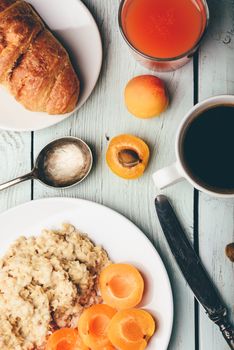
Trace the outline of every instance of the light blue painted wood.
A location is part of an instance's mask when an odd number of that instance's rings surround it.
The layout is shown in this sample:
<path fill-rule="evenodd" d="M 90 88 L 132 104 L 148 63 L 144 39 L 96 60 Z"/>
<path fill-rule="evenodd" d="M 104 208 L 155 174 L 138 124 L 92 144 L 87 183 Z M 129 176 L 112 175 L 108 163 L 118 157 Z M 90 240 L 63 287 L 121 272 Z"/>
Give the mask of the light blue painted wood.
<path fill-rule="evenodd" d="M 200 253 L 204 263 L 219 290 L 221 295 L 226 303 L 229 307 L 229 311 L 233 313 L 234 293 L 234 265 L 225 257 L 225 246 L 234 241 L 234 200 L 225 200 L 213 199 L 205 195 L 201 195 L 199 211 Z M 209 4 L 211 12 L 211 23 L 208 34 L 201 51 L 200 58 L 200 84 L 199 95 L 200 101 L 211 96 L 221 94 L 234 94 L 234 0 L 228 1 L 210 0 Z M 200 313 L 200 350 L 227 350 L 229 349 L 217 327 L 209 321 L 202 310 Z"/>
<path fill-rule="evenodd" d="M 175 303 L 175 324 L 170 349 L 182 350 L 195 349 L 194 330 L 194 304 L 192 294 L 181 276 L 168 248 L 156 218 L 153 202 L 157 191 L 154 187 L 151 178 L 152 172 L 174 161 L 174 142 L 176 129 L 181 119 L 193 104 L 193 71 L 192 62 L 179 71 L 161 75 L 167 83 L 171 98 L 170 109 L 160 118 L 147 121 L 138 120 L 128 114 L 123 103 L 123 90 L 127 80 L 136 75 L 150 73 L 138 65 L 130 55 L 117 30 L 117 16 L 118 2 L 103 0 L 84 0 L 99 21 L 104 43 L 104 62 L 101 76 L 97 86 L 90 99 L 77 114 L 58 125 L 43 131 L 36 132 L 34 136 L 34 151 L 35 155 L 48 142 L 55 138 L 66 135 L 80 136 L 90 144 L 95 155 L 95 166 L 89 178 L 78 187 L 64 191 L 51 190 L 38 183 L 34 185 L 34 197 L 69 196 L 89 199 L 107 205 L 129 217 L 151 238 L 161 255 L 168 270 L 173 287 Z M 200 99 L 219 93 L 234 93 L 234 73 L 233 68 L 234 50 L 234 4 L 233 0 L 211 0 L 213 23 L 201 51 L 200 62 L 200 86 L 199 93 Z M 233 266 L 224 256 L 225 245 L 233 240 L 233 202 L 216 200 L 202 195 L 200 199 L 200 247 L 201 257 L 220 290 L 225 300 L 229 305 L 233 305 Z M 145 175 L 138 181 L 124 181 L 114 176 L 107 168 L 105 162 L 105 153 L 108 143 L 106 137 L 112 137 L 120 133 L 133 133 L 145 139 L 150 146 L 152 152 L 150 165 Z M 2 131 L 0 135 L 0 161 L 1 167 L 0 182 L 30 171 L 31 136 L 29 132 L 20 134 Z M 191 239 L 193 238 L 193 189 L 188 183 L 181 183 L 165 191 L 171 199 Z M 202 350 L 227 350 L 226 345 L 218 331 L 201 311 L 200 320 L 200 346 Z M 0 211 L 31 199 L 31 186 L 29 182 L 0 193 Z"/>
<path fill-rule="evenodd" d="M 6 181 L 24 174 L 31 170 L 31 161 L 30 157 L 31 143 L 31 133 L 21 133 L 23 134 L 12 132 L 0 131 L 0 183 L 6 182 Z M 16 187 L 11 188 L 0 193 L 0 212 L 15 206 L 31 199 L 31 184 L 32 183 L 28 182 L 23 184 Z"/>
<path fill-rule="evenodd" d="M 90 176 L 86 181 L 76 188 L 60 192 L 48 189 L 39 184 L 35 184 L 34 192 L 35 198 L 61 195 L 84 198 L 102 203 L 124 214 L 134 222 L 150 237 L 161 254 L 169 273 L 173 287 L 175 302 L 175 324 L 170 349 L 185 350 L 194 348 L 194 302 L 193 297 L 185 282 L 181 276 L 168 248 L 158 223 L 154 208 L 154 199 L 157 192 L 153 184 L 151 177 L 152 172 L 174 161 L 174 144 L 175 134 L 178 124 L 193 103 L 193 71 L 192 62 L 179 71 L 162 75 L 166 80 L 171 97 L 170 109 L 160 118 L 149 120 L 142 120 L 135 118 L 128 113 L 124 105 L 123 96 L 124 87 L 129 79 L 139 74 L 149 74 L 150 72 L 138 65 L 130 54 L 117 29 L 117 22 L 118 2 L 106 0 L 86 0 L 85 2 L 96 16 L 103 36 L 104 48 L 104 61 L 101 76 L 93 95 L 77 115 L 55 127 L 35 133 L 35 149 L 37 153 L 41 147 L 53 138 L 71 134 L 81 137 L 91 145 L 95 154 L 95 166 Z M 150 165 L 145 174 L 140 180 L 134 181 L 123 180 L 112 174 L 105 164 L 105 153 L 108 145 L 107 136 L 111 138 L 122 133 L 132 133 L 142 138 L 149 144 L 152 153 Z M 193 190 L 188 184 L 183 183 L 167 191 L 174 203 L 191 237 L 193 230 Z M 190 333 L 184 332 L 185 324 Z"/>

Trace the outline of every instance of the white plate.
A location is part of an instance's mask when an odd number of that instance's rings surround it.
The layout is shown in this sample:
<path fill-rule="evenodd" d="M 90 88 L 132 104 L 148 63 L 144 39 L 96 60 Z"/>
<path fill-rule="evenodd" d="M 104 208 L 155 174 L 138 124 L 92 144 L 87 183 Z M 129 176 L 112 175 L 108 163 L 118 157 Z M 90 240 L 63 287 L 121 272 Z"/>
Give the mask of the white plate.
<path fill-rule="evenodd" d="M 12 209 L 0 215 L 0 225 L 3 229 L 0 238 L 0 256 L 4 254 L 11 243 L 21 235 L 31 236 L 32 235 L 38 235 L 43 228 L 58 228 L 60 224 L 65 222 L 73 224 L 82 231 L 88 233 L 89 237 L 96 243 L 102 245 L 107 251 L 111 259 L 115 262 L 126 262 L 135 265 L 143 274 L 146 284 L 146 291 L 143 301 L 140 306 L 151 312 L 157 321 L 157 331 L 147 348 L 149 350 L 166 350 L 170 339 L 172 329 L 173 317 L 173 304 L 172 293 L 168 276 L 161 259 L 154 247 L 142 232 L 132 223 L 124 217 L 111 209 L 95 203 L 79 199 L 57 198 L 35 200 Z"/>
<path fill-rule="evenodd" d="M 102 61 L 102 45 L 99 30 L 90 12 L 80 0 L 69 0 L 65 1 L 57 0 L 30 0 L 27 2 L 31 3 L 41 16 L 45 22 L 61 41 L 68 50 L 74 66 L 78 73 L 81 81 L 82 87 L 81 95 L 76 111 L 83 105 L 90 95 L 95 86 L 100 72 Z M 19 131 L 33 131 L 45 128 L 56 124 L 72 114 L 71 113 L 61 116 L 51 116 L 45 113 L 31 112 L 25 109 L 22 105 L 17 102 L 11 94 L 7 92 L 4 87 L 0 86 L 0 129 Z"/>

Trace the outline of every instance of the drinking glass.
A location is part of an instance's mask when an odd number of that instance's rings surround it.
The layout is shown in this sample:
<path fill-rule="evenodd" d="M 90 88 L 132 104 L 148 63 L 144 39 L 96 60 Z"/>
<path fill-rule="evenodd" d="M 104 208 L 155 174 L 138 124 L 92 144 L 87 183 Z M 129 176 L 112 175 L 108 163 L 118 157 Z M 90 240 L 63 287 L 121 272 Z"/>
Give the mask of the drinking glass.
<path fill-rule="evenodd" d="M 209 11 L 208 6 L 206 0 L 195 0 L 200 7 L 204 8 L 204 14 L 206 22 L 199 38 L 194 44 L 192 48 L 188 51 L 182 54 L 175 57 L 165 58 L 159 58 L 150 56 L 139 50 L 133 45 L 125 32 L 123 22 L 124 18 L 123 13 L 124 8 L 129 1 L 135 1 L 133 0 L 121 0 L 119 10 L 118 18 L 120 31 L 125 41 L 128 45 L 137 61 L 142 65 L 147 68 L 151 70 L 161 72 L 172 71 L 176 70 L 180 68 L 190 61 L 194 54 L 198 48 L 207 30 L 208 25 L 209 21 Z"/>

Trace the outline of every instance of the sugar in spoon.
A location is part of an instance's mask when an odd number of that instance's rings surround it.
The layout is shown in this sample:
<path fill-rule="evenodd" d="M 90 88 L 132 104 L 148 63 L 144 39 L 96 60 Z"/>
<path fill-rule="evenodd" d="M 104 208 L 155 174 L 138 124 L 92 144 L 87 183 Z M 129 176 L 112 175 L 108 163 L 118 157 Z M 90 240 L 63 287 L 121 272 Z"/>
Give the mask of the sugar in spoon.
<path fill-rule="evenodd" d="M 65 137 L 53 141 L 43 148 L 36 159 L 35 166 L 31 172 L 15 179 L 0 185 L 0 191 L 25 181 L 35 179 L 50 187 L 59 188 L 67 188 L 76 185 L 85 179 L 88 175 L 92 167 L 93 161 L 92 153 L 88 145 L 80 139 L 75 137 Z"/>

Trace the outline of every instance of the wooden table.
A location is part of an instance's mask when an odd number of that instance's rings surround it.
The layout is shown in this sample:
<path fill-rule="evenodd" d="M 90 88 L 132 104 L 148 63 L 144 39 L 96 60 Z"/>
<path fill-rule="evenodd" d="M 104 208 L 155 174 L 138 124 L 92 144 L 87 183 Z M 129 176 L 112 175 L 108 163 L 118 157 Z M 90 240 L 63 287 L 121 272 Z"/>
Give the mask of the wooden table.
<path fill-rule="evenodd" d="M 89 178 L 78 187 L 64 191 L 51 190 L 38 183 L 25 183 L 0 193 L 0 211 L 33 199 L 56 196 L 63 196 L 84 198 L 104 204 L 124 214 L 139 226 L 152 241 L 162 257 L 167 268 L 173 288 L 175 307 L 174 329 L 169 350 L 229 350 L 218 329 L 208 319 L 195 301 L 191 292 L 182 277 L 168 248 L 156 217 L 154 207 L 154 199 L 157 193 L 151 178 L 152 172 L 171 163 L 175 159 L 174 150 L 174 140 L 177 127 L 184 115 L 196 102 L 217 94 L 234 94 L 234 0 L 210 0 L 211 22 L 208 33 L 198 54 L 189 64 L 176 72 L 159 74 L 166 82 L 169 89 L 171 100 L 170 108 L 162 117 L 147 121 L 137 119 L 128 114 L 123 102 L 123 89 L 128 80 L 136 75 L 150 73 L 145 69 L 139 66 L 131 56 L 118 31 L 117 20 L 118 0 L 84 0 L 96 18 L 102 34 L 104 46 L 104 63 L 99 81 L 90 99 L 77 114 L 58 125 L 35 133 L 0 132 L 0 162 L 1 166 L 0 181 L 2 182 L 30 171 L 35 156 L 45 144 L 55 138 L 67 135 L 74 135 L 82 138 L 90 144 L 95 156 L 95 166 Z M 213 199 L 196 191 L 187 183 L 183 182 L 165 191 L 174 204 L 186 230 L 225 301 L 230 308 L 234 302 L 234 281 L 233 266 L 224 255 L 225 245 L 233 241 L 234 213 L 233 201 Z M 115 177 L 108 169 L 105 163 L 105 152 L 110 138 L 121 133 L 132 133 L 145 139 L 150 146 L 152 154 L 150 165 L 146 173 L 140 180 L 129 182 Z M 1 227 L 2 235 L 5 227 Z"/>

